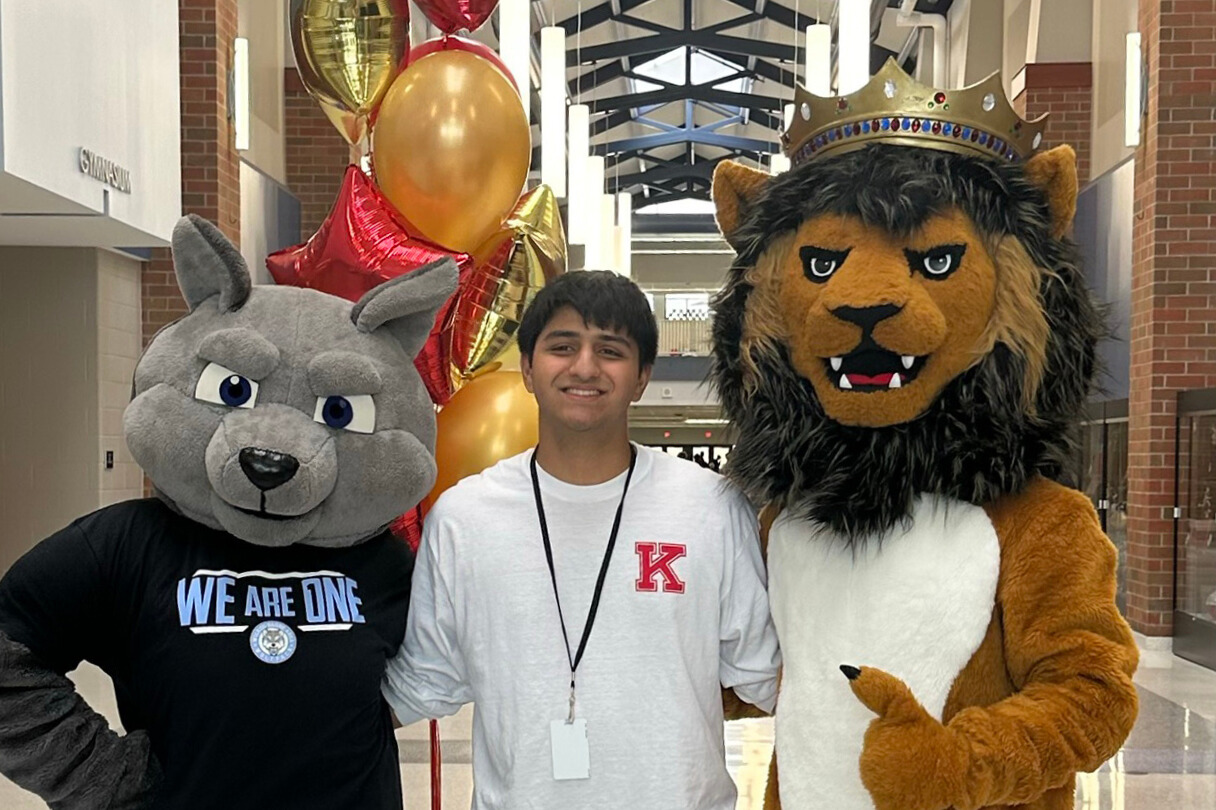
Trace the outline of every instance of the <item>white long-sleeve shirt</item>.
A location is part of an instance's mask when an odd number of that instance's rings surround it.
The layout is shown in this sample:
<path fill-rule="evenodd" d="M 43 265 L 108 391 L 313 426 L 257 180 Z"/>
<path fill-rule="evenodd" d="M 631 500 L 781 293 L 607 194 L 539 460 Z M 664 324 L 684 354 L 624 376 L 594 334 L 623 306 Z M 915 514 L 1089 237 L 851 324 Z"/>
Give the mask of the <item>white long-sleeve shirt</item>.
<path fill-rule="evenodd" d="M 556 782 L 551 768 L 550 722 L 567 718 L 570 670 L 539 527 L 529 468 L 531 452 L 510 458 L 446 491 L 428 517 L 416 565 L 405 641 L 386 674 L 384 693 L 402 723 L 450 715 L 467 702 L 475 702 L 473 733 L 474 810 L 553 809 L 732 810 L 737 793 L 726 769 L 720 684 L 768 711 L 775 702 L 779 652 L 769 609 L 755 517 L 745 499 L 715 473 L 657 451 L 639 447 L 637 465 L 626 497 L 619 534 L 593 629 L 577 673 L 577 717 L 586 720 L 590 755 L 590 779 Z M 626 475 L 589 487 L 560 482 L 537 467 L 572 655 L 577 650 Z"/>

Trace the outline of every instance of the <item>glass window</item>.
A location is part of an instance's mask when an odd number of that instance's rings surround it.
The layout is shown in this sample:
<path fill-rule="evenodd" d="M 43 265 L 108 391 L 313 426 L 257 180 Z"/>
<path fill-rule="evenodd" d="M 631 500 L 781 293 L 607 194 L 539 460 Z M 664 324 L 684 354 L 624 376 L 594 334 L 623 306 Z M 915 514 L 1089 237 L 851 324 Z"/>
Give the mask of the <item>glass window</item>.
<path fill-rule="evenodd" d="M 665 297 L 665 319 L 674 321 L 709 320 L 709 294 L 704 292 L 698 293 L 668 293 Z"/>
<path fill-rule="evenodd" d="M 1190 423 L 1189 483 L 1187 519 L 1180 525 L 1178 557 L 1179 609 L 1203 620 L 1216 623 L 1216 415 L 1191 416 Z"/>
<path fill-rule="evenodd" d="M 1104 498 L 1105 531 L 1118 551 L 1117 584 L 1116 602 L 1120 610 L 1126 616 L 1127 594 L 1127 511 L 1129 422 L 1108 422 L 1105 451 L 1106 475 L 1106 488 Z"/>

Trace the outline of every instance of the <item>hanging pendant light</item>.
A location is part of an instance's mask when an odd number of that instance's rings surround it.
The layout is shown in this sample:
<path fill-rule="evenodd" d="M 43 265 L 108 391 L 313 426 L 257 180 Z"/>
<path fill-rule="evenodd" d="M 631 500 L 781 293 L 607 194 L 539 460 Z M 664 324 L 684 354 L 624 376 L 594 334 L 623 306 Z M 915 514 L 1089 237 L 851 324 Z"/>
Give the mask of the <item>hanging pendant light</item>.
<path fill-rule="evenodd" d="M 549 186 L 558 198 L 566 197 L 566 66 L 565 29 L 555 26 L 541 28 L 541 182 Z"/>
<path fill-rule="evenodd" d="M 632 277 L 632 194 L 628 192 L 618 192 L 617 197 L 617 230 L 619 237 L 619 255 L 617 265 L 617 272 L 626 277 Z"/>
<path fill-rule="evenodd" d="M 569 131 L 568 154 L 568 241 L 572 244 L 587 245 L 589 218 L 587 209 L 590 204 L 590 190 L 587 180 L 588 175 L 589 141 L 590 132 L 589 115 L 590 111 L 588 105 L 576 104 L 568 107 L 568 125 Z"/>
<path fill-rule="evenodd" d="M 805 32 L 805 69 L 804 80 L 806 88 L 812 93 L 821 96 L 831 96 L 831 26 L 826 24 L 807 25 Z"/>
<path fill-rule="evenodd" d="M 519 90 L 526 116 L 530 122 L 530 101 L 531 85 L 530 70 L 531 0 L 501 0 L 499 6 L 499 54 L 514 79 Z"/>
<path fill-rule="evenodd" d="M 616 202 L 614 196 L 603 192 L 600 196 L 600 218 L 599 222 L 600 234 L 599 248 L 600 252 L 597 269 L 617 271 L 619 239 L 616 233 L 615 217 L 616 213 Z"/>
<path fill-rule="evenodd" d="M 854 92 L 864 86 L 869 80 L 870 46 L 870 3 L 851 0 L 838 3 L 838 85 L 837 90 L 840 95 Z"/>
<path fill-rule="evenodd" d="M 585 237 L 585 258 L 584 267 L 588 269 L 602 269 L 604 249 L 603 243 L 604 231 L 602 224 L 602 209 L 601 199 L 604 195 L 604 156 L 593 155 L 587 158 L 586 168 L 583 184 L 584 188 L 579 189 L 579 193 L 585 197 L 585 204 L 580 205 Z"/>

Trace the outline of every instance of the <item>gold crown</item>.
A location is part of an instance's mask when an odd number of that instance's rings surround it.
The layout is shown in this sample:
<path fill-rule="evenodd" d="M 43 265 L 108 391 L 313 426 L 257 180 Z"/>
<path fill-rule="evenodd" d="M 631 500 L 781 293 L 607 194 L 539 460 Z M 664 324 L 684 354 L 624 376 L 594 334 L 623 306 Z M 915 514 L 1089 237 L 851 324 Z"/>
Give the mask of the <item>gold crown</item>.
<path fill-rule="evenodd" d="M 875 142 L 890 143 L 1019 161 L 1031 156 L 1041 143 L 1047 114 L 1034 121 L 1023 120 L 1008 104 L 998 71 L 973 86 L 957 90 L 939 90 L 915 81 L 891 57 L 863 88 L 844 96 L 822 97 L 810 93 L 799 83 L 795 89 L 793 122 L 780 136 L 783 150 L 794 166 L 831 154 L 854 150 Z"/>

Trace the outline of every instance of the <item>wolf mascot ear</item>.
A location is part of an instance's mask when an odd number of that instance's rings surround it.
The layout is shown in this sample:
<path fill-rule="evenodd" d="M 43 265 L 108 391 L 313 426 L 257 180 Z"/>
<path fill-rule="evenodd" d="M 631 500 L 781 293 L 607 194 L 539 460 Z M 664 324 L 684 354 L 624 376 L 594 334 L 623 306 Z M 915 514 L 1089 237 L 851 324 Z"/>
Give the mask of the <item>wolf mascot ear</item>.
<path fill-rule="evenodd" d="M 351 318 L 360 332 L 369 333 L 383 327 L 399 341 L 411 359 L 420 351 L 430 333 L 437 311 L 451 294 L 457 282 L 458 269 L 451 259 L 443 259 L 376 287 L 365 294 L 352 309 Z"/>
<path fill-rule="evenodd" d="M 179 220 L 172 233 L 172 249 L 178 284 L 191 313 L 204 301 L 219 294 L 218 305 L 221 311 L 236 311 L 242 307 L 250 294 L 251 282 L 246 263 L 238 251 L 213 224 L 192 213 Z"/>

